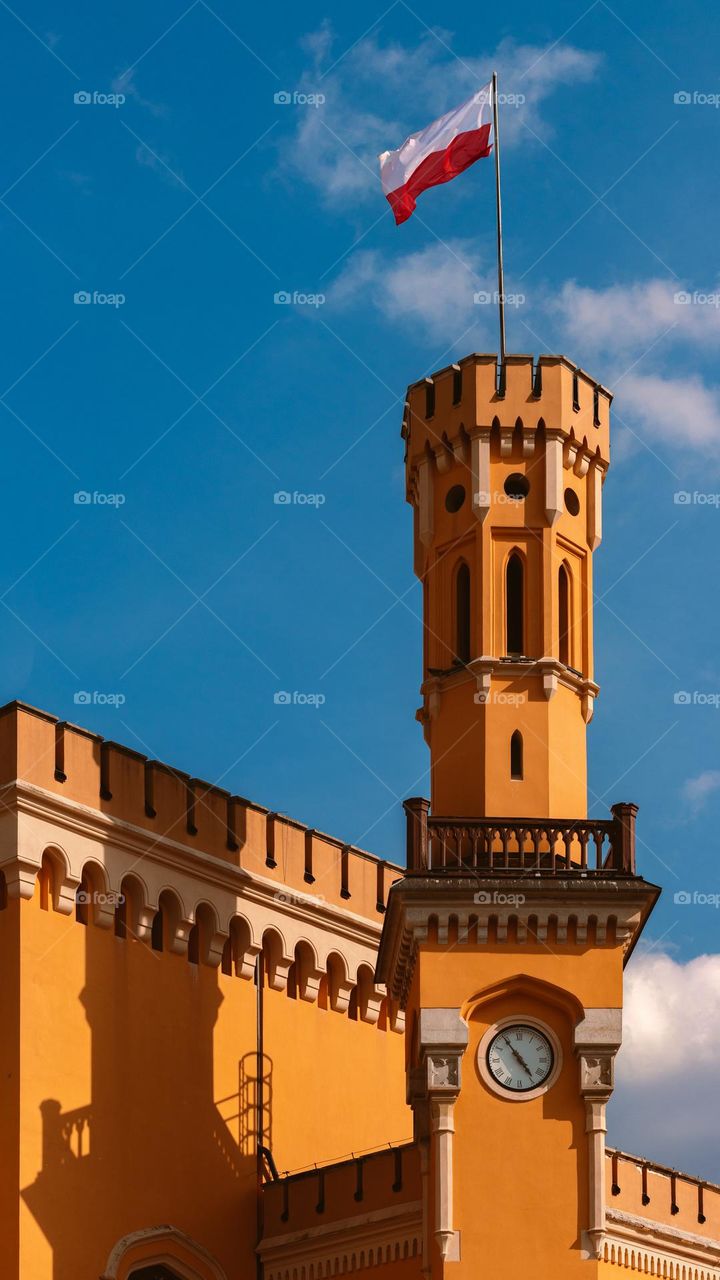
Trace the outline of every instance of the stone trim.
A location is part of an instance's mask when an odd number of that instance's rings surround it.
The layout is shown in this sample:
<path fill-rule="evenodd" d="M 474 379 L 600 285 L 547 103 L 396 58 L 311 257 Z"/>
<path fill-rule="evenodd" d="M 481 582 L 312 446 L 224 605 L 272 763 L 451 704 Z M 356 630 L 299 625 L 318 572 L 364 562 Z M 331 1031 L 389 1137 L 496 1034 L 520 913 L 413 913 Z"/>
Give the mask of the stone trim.
<path fill-rule="evenodd" d="M 268 929 L 276 936 L 276 956 L 271 986 L 284 990 L 297 945 L 303 942 L 312 954 L 300 998 L 315 1001 L 331 954 L 339 956 L 344 970 L 339 980 L 339 1008 L 346 1008 L 362 967 L 374 973 L 382 924 L 312 895 L 278 883 L 198 849 L 194 850 L 166 836 L 159 839 L 151 832 L 20 780 L 2 789 L 0 819 L 3 849 L 13 852 L 1 863 L 10 896 L 31 899 L 45 851 L 51 853 L 57 873 L 54 909 L 71 915 L 84 867 L 92 870 L 98 881 L 93 890 L 104 900 L 94 908 L 93 925 L 110 929 L 114 919 L 113 894 L 119 894 L 124 876 L 131 875 L 139 888 L 134 934 L 147 943 L 161 894 L 167 890 L 174 894 L 179 908 L 167 950 L 180 954 L 187 952 L 188 938 L 202 903 L 210 907 L 213 918 L 209 948 L 201 961 L 218 966 L 233 923 L 239 920 L 243 936 L 235 973 L 249 980 Z M 377 1022 L 385 990 L 374 981 L 367 991 L 361 1020 Z M 391 1007 L 388 1021 L 391 1029 L 402 1032 L 404 1019 Z"/>
<path fill-rule="evenodd" d="M 420 1201 L 387 1209 L 378 1210 L 352 1218 L 262 1240 L 257 1249 L 263 1263 L 265 1280 L 318 1280 L 410 1258 L 420 1258 L 422 1253 L 422 1206 Z"/>
<path fill-rule="evenodd" d="M 707 1240 L 697 1235 L 637 1217 L 618 1210 L 611 1210 L 606 1213 L 606 1231 L 601 1254 L 603 1261 L 647 1274 L 665 1277 L 669 1280 L 720 1280 L 720 1242 Z"/>
<path fill-rule="evenodd" d="M 167 1224 L 135 1231 L 122 1238 L 113 1248 L 100 1280 L 117 1280 L 122 1263 L 130 1252 L 141 1246 L 148 1245 L 148 1252 L 142 1251 L 144 1256 L 131 1258 L 130 1265 L 148 1265 L 165 1263 L 188 1280 L 204 1280 L 205 1275 L 213 1280 L 226 1280 L 225 1273 L 206 1250 L 179 1229 Z M 167 1246 L 176 1244 L 182 1252 L 192 1255 L 203 1265 L 203 1274 L 179 1260 L 176 1254 L 168 1251 Z M 151 1247 L 156 1244 L 157 1250 Z"/>

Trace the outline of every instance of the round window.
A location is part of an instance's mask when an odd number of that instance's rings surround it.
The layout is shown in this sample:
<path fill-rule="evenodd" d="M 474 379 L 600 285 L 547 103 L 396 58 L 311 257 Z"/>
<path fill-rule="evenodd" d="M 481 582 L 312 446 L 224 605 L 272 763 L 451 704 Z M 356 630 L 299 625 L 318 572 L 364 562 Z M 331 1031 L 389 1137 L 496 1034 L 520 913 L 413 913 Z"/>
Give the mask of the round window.
<path fill-rule="evenodd" d="M 505 494 L 510 498 L 514 500 L 522 500 L 528 495 L 530 488 L 529 481 L 526 476 L 520 473 L 512 473 L 506 479 L 504 485 Z"/>
<path fill-rule="evenodd" d="M 579 514 L 580 508 L 580 501 L 578 495 L 573 489 L 567 488 L 564 493 L 564 497 L 566 509 L 571 515 L 576 516 Z"/>
<path fill-rule="evenodd" d="M 455 513 L 461 508 L 465 500 L 466 494 L 465 488 L 461 485 L 454 485 L 449 490 L 445 499 L 445 504 L 447 512 Z"/>

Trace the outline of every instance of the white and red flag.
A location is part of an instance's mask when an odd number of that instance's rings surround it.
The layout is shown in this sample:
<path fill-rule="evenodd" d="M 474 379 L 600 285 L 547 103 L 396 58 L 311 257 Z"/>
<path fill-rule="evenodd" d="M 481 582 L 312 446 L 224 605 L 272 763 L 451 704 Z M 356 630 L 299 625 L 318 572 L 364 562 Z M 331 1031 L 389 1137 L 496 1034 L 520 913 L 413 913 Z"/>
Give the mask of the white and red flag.
<path fill-rule="evenodd" d="M 379 157 L 382 186 L 398 225 L 410 217 L 416 206 L 417 197 L 428 188 L 448 181 L 460 174 L 477 160 L 490 155 L 494 144 L 492 89 L 492 80 L 466 102 L 417 133 L 410 135 L 398 150 L 384 152 Z"/>

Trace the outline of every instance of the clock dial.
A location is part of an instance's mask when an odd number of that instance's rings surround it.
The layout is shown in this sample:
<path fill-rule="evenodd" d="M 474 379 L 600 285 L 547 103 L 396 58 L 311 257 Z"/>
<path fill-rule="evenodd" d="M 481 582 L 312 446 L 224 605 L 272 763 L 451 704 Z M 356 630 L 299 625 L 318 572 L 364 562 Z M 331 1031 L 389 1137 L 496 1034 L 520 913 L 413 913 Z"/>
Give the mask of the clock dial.
<path fill-rule="evenodd" d="M 497 1032 L 490 1042 L 487 1052 L 487 1067 L 494 1080 L 505 1089 L 514 1093 L 528 1092 L 542 1086 L 551 1074 L 554 1064 L 554 1052 L 549 1038 L 538 1028 L 524 1024 L 512 1024 Z"/>

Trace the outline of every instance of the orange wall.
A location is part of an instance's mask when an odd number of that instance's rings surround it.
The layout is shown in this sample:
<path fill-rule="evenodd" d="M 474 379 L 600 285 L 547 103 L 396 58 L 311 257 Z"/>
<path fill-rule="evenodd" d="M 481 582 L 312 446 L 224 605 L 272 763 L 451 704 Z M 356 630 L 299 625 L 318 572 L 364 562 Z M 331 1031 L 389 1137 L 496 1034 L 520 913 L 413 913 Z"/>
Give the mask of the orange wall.
<path fill-rule="evenodd" d="M 0 914 L 0 954 L 10 953 L 4 973 L 12 973 L 13 911 L 21 915 L 20 1121 L 23 1140 L 20 1159 L 22 1280 L 70 1280 L 101 1275 L 112 1247 L 125 1233 L 169 1222 L 208 1249 L 232 1280 L 254 1276 L 256 1229 L 256 1168 L 253 1139 L 256 1006 L 255 984 L 175 955 L 155 953 L 144 944 L 40 908 L 37 896 Z M 266 1055 L 272 1067 L 269 1123 L 279 1162 L 290 1168 L 408 1135 L 409 1125 L 403 1095 L 403 1037 L 266 990 Z M 378 1092 L 372 1111 L 353 1103 L 371 1081 Z M 73 1120 L 82 1127 L 83 1155 L 79 1153 Z M 10 1108 L 13 1100 L 5 1090 L 0 1106 Z"/>

